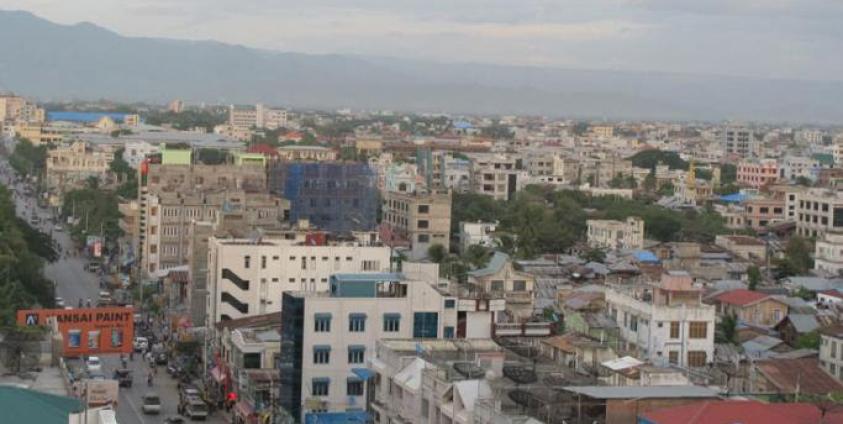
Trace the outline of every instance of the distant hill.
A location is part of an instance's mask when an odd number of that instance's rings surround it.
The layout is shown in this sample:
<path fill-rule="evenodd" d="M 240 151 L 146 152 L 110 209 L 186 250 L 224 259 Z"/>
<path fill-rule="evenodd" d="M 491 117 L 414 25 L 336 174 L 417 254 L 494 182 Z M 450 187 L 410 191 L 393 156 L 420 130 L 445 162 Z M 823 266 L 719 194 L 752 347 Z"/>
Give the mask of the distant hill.
<path fill-rule="evenodd" d="M 606 118 L 777 120 L 839 123 L 843 117 L 843 82 L 816 82 L 659 73 L 571 70 L 549 68 L 469 64 L 443 64 L 430 62 L 346 55 L 315 55 L 266 51 L 209 41 L 205 42 L 125 37 L 92 24 L 58 25 L 25 12 L 0 12 L 0 87 L 45 100 L 89 99 L 106 98 L 121 101 L 145 101 L 164 102 L 176 97 L 195 102 L 262 103 L 300 107 L 327 108 L 343 107 L 431 112 L 493 113 Z"/>

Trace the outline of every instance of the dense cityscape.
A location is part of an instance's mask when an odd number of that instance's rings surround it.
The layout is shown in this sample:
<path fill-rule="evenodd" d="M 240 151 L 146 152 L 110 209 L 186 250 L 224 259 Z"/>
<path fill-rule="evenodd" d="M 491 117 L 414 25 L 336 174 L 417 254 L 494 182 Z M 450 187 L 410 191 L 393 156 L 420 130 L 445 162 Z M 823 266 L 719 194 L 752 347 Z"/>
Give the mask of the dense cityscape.
<path fill-rule="evenodd" d="M 0 391 L 0 422 L 95 424 L 207 422 L 242 424 L 504 424 L 843 423 L 843 146 L 843 126 L 739 120 L 623 119 L 346 108 L 311 108 L 283 102 L 244 104 L 187 100 L 176 94 L 166 105 L 147 101 L 46 99 L 5 85 L 0 65 Z"/>

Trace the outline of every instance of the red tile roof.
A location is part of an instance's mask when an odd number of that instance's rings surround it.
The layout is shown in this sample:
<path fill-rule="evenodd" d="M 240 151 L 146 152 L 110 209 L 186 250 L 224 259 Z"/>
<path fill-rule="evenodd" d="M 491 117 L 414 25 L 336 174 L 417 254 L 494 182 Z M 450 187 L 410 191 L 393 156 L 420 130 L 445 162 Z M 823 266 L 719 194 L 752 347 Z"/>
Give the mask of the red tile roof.
<path fill-rule="evenodd" d="M 275 157 L 279 155 L 279 154 L 276 148 L 266 144 L 254 144 L 249 146 L 247 150 L 248 153 L 255 153 L 262 154 L 269 157 Z"/>
<path fill-rule="evenodd" d="M 755 303 L 770 297 L 770 295 L 745 289 L 738 289 L 725 292 L 714 297 L 716 301 L 733 305 L 744 306 Z"/>
<path fill-rule="evenodd" d="M 725 401 L 703 401 L 680 406 L 655 410 L 641 414 L 642 422 L 654 424 L 732 424 L 736 423 L 747 424 L 816 424 L 821 422 L 822 412 L 816 405 L 804 403 L 779 403 L 767 404 L 756 401 Z"/>
<path fill-rule="evenodd" d="M 838 298 L 843 299 L 843 293 L 835 289 L 829 289 L 827 290 L 819 291 L 818 294 L 821 294 L 829 296 Z"/>
<path fill-rule="evenodd" d="M 843 391 L 843 383 L 832 377 L 820 368 L 817 357 L 808 357 L 795 359 L 772 359 L 756 362 L 759 371 L 773 386 L 780 393 L 789 394 L 798 392 L 810 394 L 824 394 Z"/>

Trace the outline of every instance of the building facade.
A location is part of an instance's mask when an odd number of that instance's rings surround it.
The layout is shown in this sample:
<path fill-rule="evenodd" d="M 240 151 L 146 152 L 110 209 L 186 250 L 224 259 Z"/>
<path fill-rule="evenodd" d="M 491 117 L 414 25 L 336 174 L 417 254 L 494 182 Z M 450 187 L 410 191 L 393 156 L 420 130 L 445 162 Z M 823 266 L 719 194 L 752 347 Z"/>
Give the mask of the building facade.
<path fill-rule="evenodd" d="M 387 242 L 398 242 L 402 244 L 406 243 L 410 250 L 409 255 L 411 259 L 421 259 L 427 256 L 428 249 L 435 244 L 441 245 L 448 253 L 450 244 L 451 208 L 451 192 L 445 191 L 417 192 L 412 193 L 388 192 L 384 195 L 383 205 L 382 232 L 381 238 Z"/>
<path fill-rule="evenodd" d="M 824 189 L 811 189 L 797 195 L 798 202 L 796 208 L 796 233 L 804 237 L 821 237 L 827 231 L 843 230 L 843 194 L 834 190 Z"/>
<path fill-rule="evenodd" d="M 589 246 L 594 248 L 611 250 L 626 249 L 639 249 L 643 248 L 644 236 L 644 222 L 641 218 L 635 217 L 629 217 L 625 221 L 607 220 L 587 220 L 587 241 Z"/>
<path fill-rule="evenodd" d="M 113 153 L 109 150 L 96 150 L 90 147 L 84 142 L 75 142 L 68 146 L 61 146 L 47 151 L 46 168 L 47 186 L 56 193 L 62 193 L 72 188 L 83 186 L 89 177 L 96 177 L 103 183 L 110 169 L 110 165 L 114 158 Z"/>
<path fill-rule="evenodd" d="M 839 230 L 826 231 L 821 238 L 817 239 L 815 244 L 814 269 L 828 274 L 834 276 L 840 276 L 843 269 L 843 231 Z"/>
<path fill-rule="evenodd" d="M 737 183 L 740 185 L 753 188 L 760 188 L 770 184 L 774 184 L 780 179 L 778 162 L 774 159 L 757 159 L 755 160 L 749 160 L 740 162 L 737 167 Z"/>

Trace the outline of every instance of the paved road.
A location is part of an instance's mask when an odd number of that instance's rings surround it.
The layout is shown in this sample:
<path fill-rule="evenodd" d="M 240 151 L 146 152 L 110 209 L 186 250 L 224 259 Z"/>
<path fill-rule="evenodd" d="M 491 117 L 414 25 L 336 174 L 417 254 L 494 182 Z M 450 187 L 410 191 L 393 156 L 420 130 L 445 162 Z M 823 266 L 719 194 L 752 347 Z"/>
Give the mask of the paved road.
<path fill-rule="evenodd" d="M 177 382 L 166 373 L 165 367 L 159 366 L 152 388 L 147 386 L 146 377 L 150 369 L 141 358 L 140 354 L 136 354 L 134 360 L 128 362 L 128 367 L 134 371 L 134 385 L 130 388 L 121 388 L 117 412 L 118 423 L 126 424 L 164 423 L 165 417 L 176 414 L 178 398 Z M 80 298 L 85 302 L 89 299 L 95 304 L 100 290 L 97 276 L 84 270 L 85 258 L 69 256 L 47 266 L 44 273 L 56 283 L 56 295 L 65 299 L 66 305 L 76 307 Z M 0 181 L 10 187 L 15 187 L 17 193 L 15 201 L 18 215 L 28 220 L 33 212 L 43 220 L 38 228 L 49 234 L 53 227 L 50 211 L 38 208 L 34 199 L 23 195 L 25 186 L 11 182 L 9 166 L 4 158 L 0 158 Z M 150 391 L 156 392 L 162 400 L 162 413 L 158 415 L 144 415 L 141 408 L 143 395 Z M 106 376 L 111 376 L 115 368 L 121 367 L 119 355 L 106 355 L 101 358 L 103 363 L 103 370 Z M 53 236 L 62 251 L 69 251 L 74 249 L 66 231 L 58 232 L 52 231 Z M 223 423 L 228 422 L 221 413 L 217 412 L 208 417 L 208 423 Z"/>

